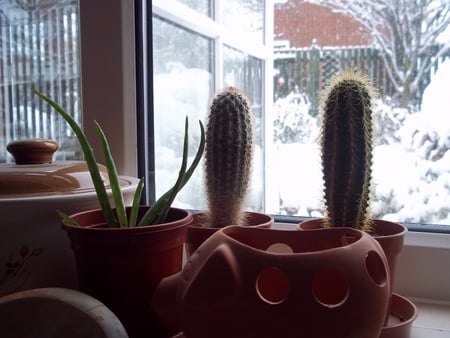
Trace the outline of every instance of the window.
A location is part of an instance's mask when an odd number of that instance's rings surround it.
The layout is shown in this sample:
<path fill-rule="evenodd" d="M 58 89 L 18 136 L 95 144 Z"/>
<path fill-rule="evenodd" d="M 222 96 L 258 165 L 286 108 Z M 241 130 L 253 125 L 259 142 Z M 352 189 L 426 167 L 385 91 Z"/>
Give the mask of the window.
<path fill-rule="evenodd" d="M 373 37 L 361 23 L 331 8 L 333 0 L 321 0 L 326 6 L 319 6 L 318 1 L 208 0 L 153 1 L 147 24 L 152 28 L 152 102 L 136 101 L 136 78 L 144 74 L 133 70 L 140 65 L 134 58 L 134 40 L 129 38 L 140 32 L 140 26 L 135 26 L 135 9 L 119 0 L 109 3 L 110 11 L 116 10 L 119 17 L 104 16 L 100 3 L 83 2 L 79 9 L 77 1 L 7 1 L 1 8 L 0 75 L 2 81 L 0 100 L 0 162 L 12 161 L 4 147 L 13 139 L 29 137 L 48 137 L 56 139 L 62 147 L 57 159 L 79 158 L 79 150 L 70 132 L 56 114 L 33 98 L 31 87 L 37 87 L 56 99 L 80 122 L 82 106 L 85 118 L 98 120 L 106 130 L 110 129 L 117 137 L 112 138 L 112 148 L 119 162 L 119 172 L 134 176 L 145 173 L 150 189 L 156 181 L 155 195 L 159 196 L 174 180 L 180 162 L 181 134 L 185 114 L 190 117 L 191 145 L 198 140 L 197 119 L 204 120 L 212 93 L 230 84 L 240 88 L 250 97 L 256 118 L 257 142 L 253 182 L 248 208 L 284 216 L 320 216 L 321 188 L 320 170 L 315 145 L 317 133 L 317 97 L 327 78 L 342 67 L 361 66 L 375 78 L 382 98 L 376 114 L 384 133 L 376 154 L 382 161 L 376 161 L 375 215 L 411 223 L 410 229 L 424 230 L 424 224 L 440 223 L 432 231 L 448 231 L 450 204 L 449 134 L 437 113 L 446 102 L 429 107 L 428 103 L 444 99 L 448 96 L 428 89 L 434 87 L 446 88 L 448 76 L 440 74 L 449 68 L 449 50 L 431 55 L 433 64 L 413 101 L 423 102 L 420 110 L 408 111 L 395 106 L 392 100 L 397 85 L 393 79 L 389 79 Z M 191 182 L 179 195 L 175 205 L 196 209 L 205 208 L 202 172 L 197 170 Z M 144 168 L 135 160 L 154 139 L 156 165 Z M 448 28 L 428 50 L 434 51 L 449 40 Z M 378 164 L 397 159 L 400 147 L 406 156 L 391 169 Z M 85 129 L 95 145 L 97 139 L 92 124 L 86 123 Z M 80 86 L 80 51 L 83 55 L 83 103 Z M 155 113 L 144 117 L 132 114 L 136 109 Z M 440 11 L 441 21 L 448 26 L 449 13 Z M 102 17 L 102 26 L 91 27 L 98 17 Z M 317 64 L 310 63 L 315 54 L 319 55 Z M 410 175 L 408 179 L 396 179 L 406 172 Z M 430 120 L 425 110 L 436 112 Z M 84 14 L 79 25 L 78 9 Z M 80 34 L 85 48 L 79 49 Z M 302 19 L 293 25 L 286 20 Z M 135 1 L 136 9 L 144 3 Z M 320 76 L 310 70 L 318 68 Z M 118 123 L 125 127 L 117 131 Z"/>
<path fill-rule="evenodd" d="M 168 174 L 175 171 L 179 161 L 174 160 L 181 146 L 181 117 L 185 114 L 205 120 L 209 100 L 214 92 L 228 85 L 234 85 L 248 94 L 257 118 L 258 142 L 252 190 L 247 208 L 279 215 L 317 217 L 322 217 L 322 179 L 317 143 L 320 121 L 319 98 L 327 80 L 342 69 L 359 69 L 368 73 L 374 80 L 380 95 L 376 102 L 375 118 L 379 126 L 375 151 L 372 214 L 376 217 L 410 223 L 411 227 L 424 229 L 423 224 L 442 224 L 432 229 L 446 231 L 446 225 L 450 224 L 450 167 L 447 160 L 449 134 L 431 123 L 426 131 L 418 121 L 424 117 L 420 110 L 427 109 L 429 93 L 435 79 L 434 90 L 438 89 L 439 70 L 445 71 L 450 52 L 443 50 L 439 53 L 440 43 L 430 43 L 430 52 L 419 56 L 417 69 L 404 69 L 418 73 L 426 62 L 433 64 L 422 77 L 414 73 L 417 86 L 402 80 L 399 74 L 390 75 L 389 62 L 383 63 L 384 51 L 372 32 L 378 27 L 369 27 L 348 14 L 361 14 L 358 9 L 344 11 L 335 1 L 309 2 L 295 0 L 279 1 L 229 1 L 204 2 L 174 1 L 169 5 L 162 1 L 153 1 L 153 47 L 156 166 L 157 196 L 173 181 Z M 203 210 L 205 206 L 202 194 L 198 194 L 202 173 L 198 170 L 197 175 L 177 201 L 180 206 Z M 427 31 L 441 36 L 441 29 L 429 26 Z M 394 67 L 406 67 L 406 63 L 397 62 Z M 406 93 L 408 105 L 404 104 Z M 171 124 L 170 130 L 163 126 Z"/>
<path fill-rule="evenodd" d="M 50 106 L 37 99 L 32 92 L 33 87 L 57 100 L 77 121 L 81 122 L 80 92 L 78 1 L 71 0 L 57 1 L 18 1 L 8 0 L 1 3 L 0 15 L 0 162 L 12 162 L 12 157 L 6 150 L 6 146 L 10 141 L 28 138 L 49 138 L 59 142 L 60 148 L 56 155 L 56 159 L 80 159 L 80 148 L 74 136 L 64 121 L 57 116 Z"/>
<path fill-rule="evenodd" d="M 255 210 L 264 210 L 264 182 L 265 112 L 266 100 L 270 95 L 265 85 L 270 63 L 271 51 L 267 43 L 265 15 L 267 4 L 263 1 L 242 1 L 229 0 L 218 2 L 180 2 L 152 1 L 153 51 L 154 120 L 156 161 L 155 168 L 156 195 L 158 196 L 168 189 L 175 179 L 181 159 L 184 121 L 184 116 L 189 116 L 193 143 L 198 144 L 199 130 L 197 124 L 198 120 L 205 121 L 212 94 L 227 86 L 235 86 L 244 92 L 250 99 L 255 117 L 256 151 L 253 182 L 249 207 Z M 198 192 L 204 190 L 201 170 L 197 170 L 194 176 L 178 197 L 175 205 L 193 209 L 205 209 L 206 204 L 203 194 Z"/>
<path fill-rule="evenodd" d="M 117 161 L 119 173 L 136 177 L 148 172 L 151 179 L 152 169 L 143 168 L 142 161 L 137 162 L 138 156 L 146 146 L 150 149 L 153 141 L 152 130 L 153 103 L 147 107 L 136 89 L 137 78 L 144 78 L 145 68 L 141 67 L 143 46 L 135 45 L 133 37 L 137 34 L 145 37 L 146 31 L 142 31 L 139 22 L 144 21 L 151 24 L 151 13 L 149 8 L 149 20 L 145 20 L 134 7 L 145 5 L 148 1 L 110 0 L 79 0 L 81 49 L 82 106 L 84 127 L 89 139 L 95 143 L 97 136 L 92 124 L 88 122 L 94 119 L 100 122 L 112 143 L 111 147 Z M 450 270 L 441 267 L 450 260 L 449 234 L 439 234 L 410 231 L 406 238 L 406 247 L 398 263 L 398 273 L 399 279 L 396 288 L 402 295 L 446 301 L 450 301 L 450 291 L 448 284 Z M 272 83 L 274 73 L 267 70 L 272 63 L 272 49 L 265 39 L 269 52 L 260 46 L 250 45 L 246 46 L 249 50 L 242 48 L 236 43 L 224 44 L 234 51 L 244 52 L 245 57 L 240 60 L 250 60 L 263 63 L 262 107 L 261 112 L 263 117 L 271 116 L 268 108 L 272 107 Z M 213 38 L 218 35 L 214 30 L 208 34 L 193 28 L 204 25 L 204 17 L 211 18 L 217 9 L 212 9 L 208 0 L 188 0 L 178 2 L 191 10 L 190 16 L 195 25 L 187 30 L 202 38 Z M 274 134 L 270 123 L 264 122 L 265 140 L 270 140 Z M 170 9 L 156 14 L 168 21 L 174 23 Z M 275 199 L 276 206 L 278 196 L 265 185 L 266 196 Z M 275 178 L 268 168 L 260 167 L 268 180 Z M 265 19 L 273 17 L 272 8 L 266 4 Z M 210 90 L 224 86 L 221 80 L 216 86 L 211 78 Z M 174 1 L 161 1 L 163 10 L 169 4 L 174 7 Z M 274 46 L 287 46 L 286 42 L 275 41 Z M 265 151 L 266 158 L 273 158 L 270 149 Z M 264 31 L 273 32 L 270 21 Z M 191 131 L 195 130 L 195 119 L 191 118 Z M 135 115 L 135 111 L 144 111 L 150 113 Z M 147 179 L 147 186 L 152 187 L 153 180 Z M 221 72 L 220 68 L 210 66 L 216 72 Z M 179 27 L 183 20 L 181 17 L 181 22 L 175 22 L 175 27 Z M 101 149 L 100 144 L 94 145 L 94 149 Z M 421 226 L 409 230 L 423 230 Z M 211 58 L 210 63 L 217 63 L 216 59 Z M 150 84 L 147 89 L 153 94 Z M 271 204 L 265 200 L 266 208 Z M 298 218 L 290 219 L 294 224 Z M 107 7 L 109 15 L 104 15 Z M 97 153 L 100 163 L 102 157 Z M 192 19 L 193 12 L 198 14 Z M 308 156 L 303 154 L 302 161 Z M 299 103 L 305 102 L 300 97 Z M 290 165 L 284 165 L 288 170 Z"/>

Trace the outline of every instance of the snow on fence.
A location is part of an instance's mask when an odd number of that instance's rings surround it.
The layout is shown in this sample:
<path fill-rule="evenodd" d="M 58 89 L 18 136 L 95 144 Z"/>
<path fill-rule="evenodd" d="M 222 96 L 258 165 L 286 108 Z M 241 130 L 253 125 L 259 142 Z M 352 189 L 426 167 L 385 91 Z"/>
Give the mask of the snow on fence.
<path fill-rule="evenodd" d="M 274 81 L 274 99 L 285 97 L 290 93 L 302 93 L 307 95 L 311 103 L 311 113 L 313 116 L 317 113 L 318 107 L 319 93 L 327 81 L 331 76 L 339 71 L 346 69 L 357 69 L 365 72 L 373 79 L 381 98 L 393 97 L 394 92 L 394 88 L 382 60 L 381 52 L 375 48 L 371 47 L 351 47 L 319 48 L 315 45 L 310 48 L 305 48 L 279 49 L 275 50 L 274 61 L 274 67 L 276 71 Z M 423 91 L 429 83 L 432 73 L 420 85 L 421 96 Z M 438 66 L 442 60 L 436 60 L 435 65 L 432 70 L 433 73 L 437 71 Z M 444 59 L 450 55 L 441 57 Z"/>
<path fill-rule="evenodd" d="M 50 96 L 63 106 L 76 120 L 81 121 L 80 95 L 78 13 L 77 5 L 68 3 L 44 9 L 12 8 L 0 14 L 0 162 L 11 161 L 11 157 L 7 154 L 6 145 L 13 140 L 29 138 L 48 138 L 56 140 L 62 149 L 58 153 L 58 158 L 65 158 L 78 157 L 79 149 L 77 144 L 70 144 L 74 137 L 65 123 L 50 106 L 37 98 L 32 92 L 34 88 Z"/>

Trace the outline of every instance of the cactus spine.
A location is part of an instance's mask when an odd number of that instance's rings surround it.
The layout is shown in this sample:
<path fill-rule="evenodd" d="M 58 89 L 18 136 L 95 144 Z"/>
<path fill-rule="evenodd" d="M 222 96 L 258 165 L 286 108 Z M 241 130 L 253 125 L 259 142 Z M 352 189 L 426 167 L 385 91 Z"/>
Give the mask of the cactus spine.
<path fill-rule="evenodd" d="M 374 92 L 368 77 L 358 72 L 346 72 L 335 77 L 331 80 L 326 92 L 324 106 L 324 116 L 321 142 L 325 205 L 326 209 L 325 226 L 331 226 L 342 227 L 347 226 L 361 229 L 367 231 L 371 230 L 368 206 L 369 202 L 374 128 L 372 118 L 372 101 Z"/>
<path fill-rule="evenodd" d="M 227 87 L 213 98 L 208 118 L 206 133 L 205 171 L 208 206 L 208 226 L 217 227 L 223 227 L 229 225 L 244 225 L 243 210 L 251 175 L 253 152 L 253 130 L 251 113 L 248 99 L 234 87 Z"/>

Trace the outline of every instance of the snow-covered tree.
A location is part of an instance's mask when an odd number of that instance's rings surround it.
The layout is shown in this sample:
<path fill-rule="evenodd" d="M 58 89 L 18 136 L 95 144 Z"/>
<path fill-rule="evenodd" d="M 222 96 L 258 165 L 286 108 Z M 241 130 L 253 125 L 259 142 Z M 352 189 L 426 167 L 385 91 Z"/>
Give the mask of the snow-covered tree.
<path fill-rule="evenodd" d="M 437 39 L 446 29 L 450 29 L 450 8 L 448 0 L 308 0 L 312 2 L 329 7 L 336 11 L 350 16 L 373 34 L 376 43 L 381 52 L 382 57 L 388 73 L 396 91 L 395 102 L 404 108 L 411 104 L 419 104 L 420 92 L 427 79 L 436 59 L 450 52 L 450 41 L 439 43 Z"/>

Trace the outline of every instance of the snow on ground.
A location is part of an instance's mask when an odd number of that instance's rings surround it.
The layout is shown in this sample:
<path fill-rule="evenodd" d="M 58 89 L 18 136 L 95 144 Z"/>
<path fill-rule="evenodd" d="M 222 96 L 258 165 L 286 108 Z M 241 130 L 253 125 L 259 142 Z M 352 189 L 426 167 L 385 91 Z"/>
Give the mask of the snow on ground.
<path fill-rule="evenodd" d="M 423 223 L 450 224 L 450 149 L 450 96 L 448 92 L 448 82 L 450 78 L 450 60 L 446 60 L 439 68 L 425 92 L 421 112 L 410 114 L 402 110 L 390 108 L 386 103 L 379 104 L 377 109 L 380 137 L 384 141 L 375 148 L 373 172 L 373 197 L 372 211 L 374 216 L 391 220 Z M 274 129 L 293 126 L 291 111 L 296 120 L 303 119 L 298 137 L 305 142 L 288 144 L 279 142 L 271 143 L 268 139 L 265 153 L 266 165 L 262 165 L 264 157 L 261 150 L 257 148 L 253 186 L 250 195 L 249 207 L 258 209 L 264 199 L 263 192 L 266 191 L 266 212 L 319 217 L 322 210 L 322 179 L 317 136 L 318 123 L 314 123 L 308 114 L 308 106 L 295 95 L 290 99 L 280 99 L 272 106 L 272 116 L 283 114 L 282 124 L 274 125 Z M 155 76 L 155 108 L 157 118 L 155 125 L 158 158 L 157 169 L 157 196 L 167 189 L 170 182 L 174 182 L 180 161 L 181 139 L 184 116 L 188 114 L 193 117 L 191 124 L 192 135 L 198 135 L 195 119 L 205 120 L 209 89 L 209 74 L 201 70 L 187 69 L 180 65 L 173 65 L 170 72 Z M 175 205 L 186 208 L 205 209 L 204 189 L 202 171 L 198 169 L 193 178 L 179 195 Z M 267 179 L 265 185 L 260 178 L 265 174 Z M 284 131 L 277 129 L 277 136 Z"/>

